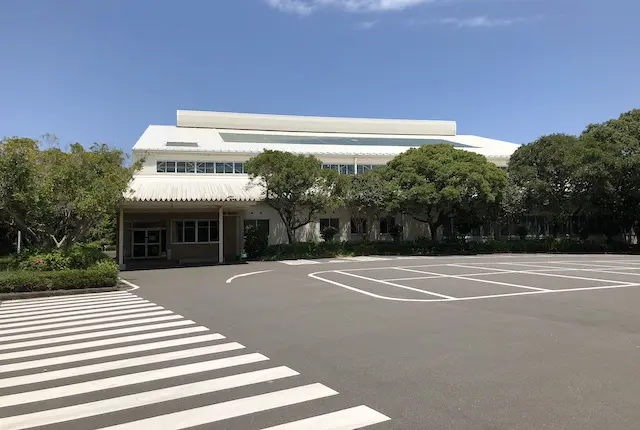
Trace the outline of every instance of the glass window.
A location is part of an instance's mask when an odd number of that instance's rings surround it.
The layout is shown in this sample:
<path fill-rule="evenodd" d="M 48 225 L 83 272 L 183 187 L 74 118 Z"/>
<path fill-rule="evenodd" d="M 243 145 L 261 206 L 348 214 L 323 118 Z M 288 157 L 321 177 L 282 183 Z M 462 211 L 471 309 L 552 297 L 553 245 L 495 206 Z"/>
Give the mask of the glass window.
<path fill-rule="evenodd" d="M 339 170 L 339 165 L 331 165 L 330 168 L 331 170 L 338 171 L 339 173 L 340 168 Z"/>
<path fill-rule="evenodd" d="M 215 163 L 211 162 L 207 162 L 205 168 L 206 173 L 215 173 Z"/>
<path fill-rule="evenodd" d="M 177 173 L 185 173 L 186 171 L 186 162 L 176 162 L 176 164 L 177 170 L 176 168 Z"/>
<path fill-rule="evenodd" d="M 347 174 L 347 165 L 339 165 L 339 173 L 342 174 Z"/>
<path fill-rule="evenodd" d="M 395 226 L 395 221 L 394 217 L 387 217 L 380 219 L 380 233 L 383 234 L 389 234 L 391 229 L 394 224 Z"/>
<path fill-rule="evenodd" d="M 197 221 L 198 230 L 197 235 L 197 242 L 209 242 L 209 221 L 207 220 L 201 220 Z"/>
<path fill-rule="evenodd" d="M 329 169 L 332 167 L 328 164 L 323 164 L 322 167 L 322 169 Z"/>
<path fill-rule="evenodd" d="M 184 221 L 184 242 L 187 243 L 192 243 L 196 242 L 196 222 L 194 221 Z"/>
<path fill-rule="evenodd" d="M 233 163 L 224 163 L 224 173 L 227 174 L 233 174 L 234 172 Z"/>
<path fill-rule="evenodd" d="M 158 161 L 157 164 L 157 172 L 162 173 L 166 172 L 166 162 L 160 161 Z"/>
<path fill-rule="evenodd" d="M 347 172 L 345 173 L 352 175 L 355 173 L 355 166 L 352 164 L 348 165 L 347 166 Z"/>
<path fill-rule="evenodd" d="M 186 173 L 195 173 L 195 162 L 186 162 Z"/>
<path fill-rule="evenodd" d="M 175 173 L 176 171 L 176 162 L 174 161 L 169 161 L 167 162 L 166 163 L 166 172 Z"/>
<path fill-rule="evenodd" d="M 339 229 L 339 219 L 337 218 L 324 218 L 320 219 L 320 231 L 321 231 L 330 226 Z"/>
<path fill-rule="evenodd" d="M 221 174 L 219 173 L 224 173 L 224 163 L 218 163 L 220 162 L 214 164 L 216 164 L 216 173 Z"/>
<path fill-rule="evenodd" d="M 255 228 L 258 232 L 265 233 L 268 237 L 269 233 L 269 220 L 267 219 L 259 219 L 255 220 L 245 220 L 244 224 L 245 230 L 245 232 L 248 227 Z"/>
<path fill-rule="evenodd" d="M 352 218 L 350 224 L 351 234 L 362 234 L 366 232 L 367 230 L 367 220 L 364 218 Z"/>
<path fill-rule="evenodd" d="M 205 163 L 203 162 L 197 162 L 196 165 L 196 173 L 205 173 Z"/>
<path fill-rule="evenodd" d="M 242 163 L 237 162 L 235 163 L 234 164 L 234 173 L 237 174 L 243 174 L 244 172 L 244 164 Z"/>
<path fill-rule="evenodd" d="M 208 222 L 210 223 L 209 237 L 209 241 L 212 242 L 218 242 L 219 240 L 219 228 L 218 221 L 216 220 L 212 220 Z"/>

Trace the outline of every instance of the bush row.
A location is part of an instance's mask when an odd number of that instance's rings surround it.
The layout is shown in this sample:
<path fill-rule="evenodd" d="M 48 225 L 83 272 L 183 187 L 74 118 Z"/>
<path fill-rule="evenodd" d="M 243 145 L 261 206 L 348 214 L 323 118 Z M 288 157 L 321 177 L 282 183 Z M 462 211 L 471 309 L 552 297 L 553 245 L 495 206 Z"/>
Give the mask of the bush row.
<path fill-rule="evenodd" d="M 118 267 L 115 262 L 108 260 L 100 261 L 85 269 L 68 269 L 56 271 L 29 271 L 25 270 L 9 271 L 0 272 L 0 293 L 13 293 L 43 291 L 65 290 L 99 288 L 104 287 L 112 287 L 116 285 L 118 281 Z"/>
<path fill-rule="evenodd" d="M 71 247 L 51 250 L 31 249 L 26 249 L 18 255 L 4 258 L 0 260 L 0 270 L 52 271 L 72 269 L 85 269 L 100 261 L 108 259 L 108 257 L 97 244 L 75 244 Z"/>
<path fill-rule="evenodd" d="M 517 240 L 501 241 L 493 240 L 482 242 L 469 242 L 461 240 L 447 240 L 436 242 L 424 239 L 400 242 L 307 242 L 275 245 L 269 246 L 254 254 L 254 258 L 264 260 L 274 260 L 308 258 L 329 258 L 343 256 L 374 255 L 464 255 L 502 253 L 640 253 L 640 246 L 621 242 L 599 242 L 551 239 L 538 240 Z"/>

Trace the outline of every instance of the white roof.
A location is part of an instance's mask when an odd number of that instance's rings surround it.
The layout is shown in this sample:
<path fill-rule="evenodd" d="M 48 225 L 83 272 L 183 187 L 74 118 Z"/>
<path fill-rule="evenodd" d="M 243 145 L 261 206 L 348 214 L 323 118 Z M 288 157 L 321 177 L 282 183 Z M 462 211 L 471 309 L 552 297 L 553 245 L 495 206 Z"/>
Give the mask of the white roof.
<path fill-rule="evenodd" d="M 251 130 L 265 130 L 274 131 L 334 133 L 367 133 L 393 135 L 401 134 L 408 135 L 456 135 L 456 121 L 355 118 L 305 116 L 273 115 L 220 112 L 177 110 L 177 126 L 182 127 Z"/>
<path fill-rule="evenodd" d="M 464 145 L 460 148 L 491 157 L 508 157 L 520 146 L 512 143 L 470 135 L 393 135 L 354 133 L 278 132 L 254 130 L 252 131 L 232 129 L 194 128 L 151 125 L 147 129 L 134 146 L 134 151 L 164 151 L 257 154 L 266 149 L 279 150 L 300 154 L 369 156 L 395 156 L 405 151 L 410 147 L 420 146 L 425 140 Z M 415 145 L 390 146 L 382 145 L 338 144 L 265 143 L 245 142 L 225 142 L 220 134 L 258 134 L 264 136 L 284 136 L 290 139 L 297 136 L 305 138 L 315 137 L 320 138 L 325 137 L 329 139 L 341 138 L 368 139 L 401 139 L 405 142 L 417 141 Z M 173 143 L 180 146 L 166 146 Z"/>
<path fill-rule="evenodd" d="M 258 185 L 253 185 L 246 175 L 207 176 L 203 175 L 136 175 L 130 184 L 130 188 L 125 197 L 129 200 L 140 201 L 160 201 L 169 202 L 192 201 L 257 201 L 262 199 L 262 187 Z"/>

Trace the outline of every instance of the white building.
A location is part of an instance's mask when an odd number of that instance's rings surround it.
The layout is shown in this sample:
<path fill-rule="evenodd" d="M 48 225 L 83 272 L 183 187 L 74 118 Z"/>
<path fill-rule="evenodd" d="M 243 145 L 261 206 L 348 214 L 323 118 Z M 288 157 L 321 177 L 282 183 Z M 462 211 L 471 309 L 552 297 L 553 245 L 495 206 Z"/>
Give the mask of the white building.
<path fill-rule="evenodd" d="M 316 155 L 323 163 L 323 167 L 337 170 L 344 174 L 357 174 L 377 165 L 382 165 L 409 148 L 438 143 L 448 143 L 458 148 L 482 154 L 500 167 L 506 167 L 509 157 L 518 148 L 516 144 L 469 135 L 457 135 L 455 121 L 396 120 L 263 115 L 192 111 L 177 111 L 177 126 L 150 125 L 133 148 L 133 160 L 143 160 L 143 166 L 133 179 L 126 201 L 120 209 L 118 257 L 121 267 L 134 267 L 137 260 L 171 261 L 175 264 L 194 262 L 221 262 L 235 260 L 241 255 L 244 225 L 251 224 L 268 229 L 270 244 L 286 242 L 286 231 L 277 213 L 261 201 L 261 188 L 252 185 L 244 171 L 244 162 L 266 149 Z M 342 240 L 350 239 L 352 225 L 345 209 L 319 215 L 317 220 L 297 231 L 300 240 L 319 240 L 320 224 L 337 226 Z M 397 219 L 403 226 L 403 234 L 409 238 L 424 234 L 424 226 L 414 221 Z M 385 238 L 389 222 L 384 220 L 372 229 L 376 237 Z"/>

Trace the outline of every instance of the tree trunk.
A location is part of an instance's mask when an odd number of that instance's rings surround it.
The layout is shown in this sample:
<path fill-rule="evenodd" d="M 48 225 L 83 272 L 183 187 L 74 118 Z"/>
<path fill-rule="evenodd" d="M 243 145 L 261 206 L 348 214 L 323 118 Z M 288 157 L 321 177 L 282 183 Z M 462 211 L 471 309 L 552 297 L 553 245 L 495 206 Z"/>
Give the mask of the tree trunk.
<path fill-rule="evenodd" d="M 428 224 L 432 241 L 437 242 L 438 238 L 437 231 L 440 225 L 438 222 L 428 222 Z"/>
<path fill-rule="evenodd" d="M 290 244 L 293 244 L 295 241 L 295 232 L 288 224 L 286 227 L 286 231 L 289 245 Z"/>

